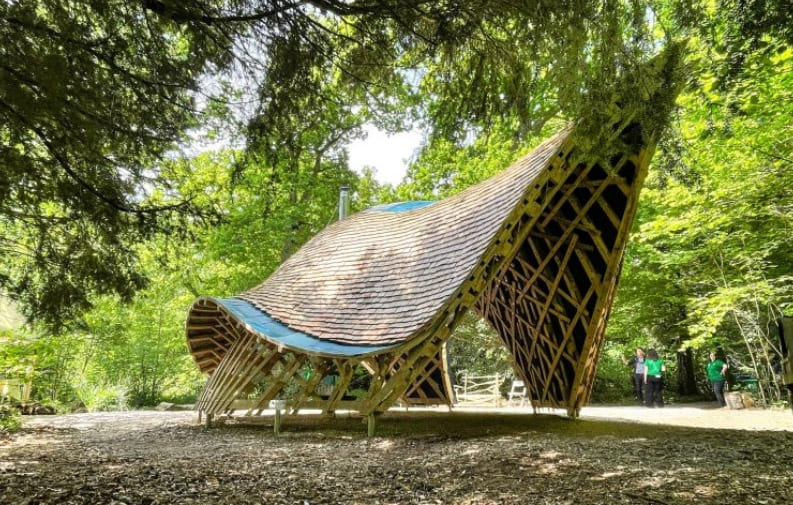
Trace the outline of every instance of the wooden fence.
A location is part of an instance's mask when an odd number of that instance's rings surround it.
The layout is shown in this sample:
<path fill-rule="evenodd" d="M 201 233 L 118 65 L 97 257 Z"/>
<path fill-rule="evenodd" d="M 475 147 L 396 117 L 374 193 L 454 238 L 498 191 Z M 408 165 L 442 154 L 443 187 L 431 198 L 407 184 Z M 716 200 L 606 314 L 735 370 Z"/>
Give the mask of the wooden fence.
<path fill-rule="evenodd" d="M 501 406 L 502 398 L 500 387 L 504 379 L 502 375 L 498 374 L 490 375 L 482 375 L 472 374 L 467 371 L 464 371 L 458 374 L 458 383 L 454 386 L 457 402 L 462 403 L 478 405 L 486 405 Z"/>

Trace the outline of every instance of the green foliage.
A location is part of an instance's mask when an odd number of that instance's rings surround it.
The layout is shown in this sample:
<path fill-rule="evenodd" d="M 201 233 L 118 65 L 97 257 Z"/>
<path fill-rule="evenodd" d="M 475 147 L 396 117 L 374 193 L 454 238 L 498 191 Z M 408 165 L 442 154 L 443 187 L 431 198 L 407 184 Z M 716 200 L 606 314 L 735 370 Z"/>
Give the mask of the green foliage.
<path fill-rule="evenodd" d="M 171 227 L 177 217 L 194 214 L 197 210 L 189 202 L 190 195 L 168 193 L 169 182 L 159 171 L 164 155 L 183 139 L 185 130 L 197 123 L 194 94 L 202 71 L 210 64 L 222 64 L 224 59 L 214 37 L 200 31 L 173 29 L 137 2 L 113 1 L 85 2 L 36 0 L 23 2 L 4 2 L 0 7 L 0 145 L 0 250 L 4 260 L 0 267 L 0 287 L 21 301 L 26 316 L 60 326 L 88 307 L 90 293 L 114 293 L 127 300 L 147 282 L 138 270 L 133 245 L 159 229 Z M 146 198 L 152 188 L 162 189 L 164 197 L 157 203 Z"/>
<path fill-rule="evenodd" d="M 417 159 L 409 166 L 404 182 L 396 188 L 396 196 L 398 200 L 438 199 L 453 195 L 498 173 L 511 164 L 518 157 L 531 151 L 537 144 L 562 127 L 564 123 L 558 120 L 547 123 L 539 134 L 528 141 L 520 141 L 515 137 L 513 129 L 514 124 L 501 124 L 471 139 L 469 144 L 461 146 L 439 136 L 432 137 L 422 148 Z"/>
<path fill-rule="evenodd" d="M 512 374 L 511 359 L 505 347 L 497 335 L 483 319 L 469 313 L 463 319 L 448 342 L 447 355 L 451 374 L 455 376 L 464 370 L 473 374 L 488 375 L 499 373 L 503 375 Z"/>
<path fill-rule="evenodd" d="M 311 145 L 302 146 L 308 157 L 273 167 L 263 157 L 260 163 L 252 163 L 236 181 L 232 181 L 239 153 L 228 151 L 201 154 L 190 160 L 178 160 L 165 165 L 164 170 L 178 192 L 195 194 L 195 203 L 223 215 L 222 220 L 210 228 L 198 221 L 188 228 L 189 238 L 179 235 L 158 235 L 134 247 L 142 272 L 152 282 L 131 303 L 115 296 L 93 296 L 90 300 L 93 309 L 84 312 L 72 331 L 59 336 L 34 339 L 22 346 L 3 347 L 8 350 L 19 349 L 7 360 L 20 368 L 33 359 L 33 380 L 37 391 L 47 390 L 68 409 L 78 407 L 90 410 L 102 410 L 153 405 L 166 399 L 182 403 L 193 402 L 204 382 L 187 351 L 183 325 L 186 308 L 199 295 L 230 296 L 251 287 L 265 278 L 276 268 L 289 248 L 296 248 L 335 217 L 338 188 L 342 181 L 357 189 L 357 179 L 346 167 L 346 159 L 338 146 L 324 140 L 327 151 L 313 150 Z M 43 366 L 41 346 L 45 342 L 60 354 L 57 368 L 58 386 L 49 388 L 43 381 L 52 374 L 52 366 Z M 306 135 L 320 139 L 319 131 L 332 132 L 333 124 L 320 122 L 306 127 Z"/>
<path fill-rule="evenodd" d="M 114 393 L 131 406 L 153 405 L 159 402 L 165 390 L 173 391 L 178 386 L 194 391 L 198 376 L 192 361 L 185 354 L 184 330 L 180 317 L 191 297 L 183 295 L 166 301 L 157 297 L 157 293 L 146 291 L 129 307 L 110 299 L 100 300 L 85 319 L 88 333 L 84 335 L 86 347 L 83 352 L 92 358 L 81 374 L 90 387 L 109 388 L 119 386 L 124 389 Z"/>
<path fill-rule="evenodd" d="M 288 240 L 282 244 L 282 259 L 315 230 L 301 216 L 319 211 L 308 204 L 317 178 L 329 183 L 348 182 L 342 145 L 359 133 L 364 120 L 392 130 L 404 129 L 419 117 L 433 134 L 461 146 L 470 134 L 508 124 L 516 140 L 523 141 L 557 115 L 590 118 L 591 130 L 600 129 L 617 85 L 653 52 L 658 43 L 645 3 L 574 0 L 555 2 L 389 0 L 384 2 L 320 0 L 302 3 L 189 0 L 183 2 L 99 0 L 88 2 L 38 0 L 0 5 L 0 43 L 3 65 L 0 69 L 0 231 L 0 250 L 8 260 L 0 268 L 0 286 L 22 302 L 26 316 L 59 327 L 78 318 L 96 295 L 118 296 L 127 301 L 148 283 L 135 245 L 160 233 L 186 232 L 199 218 L 216 216 L 199 202 L 206 196 L 200 187 L 191 192 L 170 177 L 168 166 L 191 137 L 228 140 L 244 122 L 250 165 L 272 171 L 256 173 L 265 216 L 277 205 L 287 204 L 292 212 L 280 216 Z M 638 93 L 629 93 L 624 100 L 638 99 Z"/>
<path fill-rule="evenodd" d="M 622 278 L 608 335 L 621 341 L 645 338 L 671 350 L 691 346 L 704 351 L 724 347 L 734 366 L 745 366 L 760 379 L 771 400 L 781 395 L 772 370 L 779 357 L 773 329 L 776 318 L 793 307 L 793 247 L 788 234 L 793 222 L 793 179 L 790 129 L 793 55 L 789 49 L 747 54 L 741 64 L 752 72 L 725 90 L 719 68 L 712 67 L 712 52 L 700 45 L 692 53 L 692 68 L 700 69 L 690 91 L 681 97 L 681 108 L 675 134 L 664 142 L 642 197 L 632 242 L 626 252 Z"/>
<path fill-rule="evenodd" d="M 355 212 L 369 208 L 379 204 L 399 201 L 399 198 L 394 189 L 390 184 L 381 184 L 375 178 L 375 173 L 370 167 L 364 167 L 357 183 L 353 201 L 353 212 Z"/>
<path fill-rule="evenodd" d="M 68 364 L 78 358 L 79 348 L 75 339 L 66 337 L 62 338 L 46 335 L 35 335 L 20 329 L 0 333 L 0 375 L 6 378 L 19 380 L 24 384 L 32 384 L 31 400 L 48 403 L 58 398 L 69 399 L 71 395 L 67 370 Z"/>
<path fill-rule="evenodd" d="M 619 403 L 633 398 L 633 387 L 632 383 L 633 369 L 625 365 L 622 361 L 626 354 L 622 347 L 611 342 L 605 342 L 598 363 L 598 367 L 592 394 L 591 401 L 597 403 Z"/>
<path fill-rule="evenodd" d="M 74 392 L 81 405 L 89 412 L 112 411 L 122 411 L 127 410 L 129 403 L 128 391 L 123 385 L 106 385 L 82 383 L 74 385 Z"/>
<path fill-rule="evenodd" d="M 790 14 L 781 0 L 732 1 L 666 0 L 657 3 L 580 0 L 553 2 L 392 0 L 383 2 L 322 0 L 305 3 L 188 0 L 183 2 L 97 0 L 89 2 L 32 1 L 0 3 L 0 289 L 19 300 L 34 326 L 0 336 L 0 374 L 34 383 L 34 398 L 95 409 L 151 405 L 162 399 L 193 400 L 203 381 L 187 353 L 182 326 L 186 307 L 198 295 L 228 296 L 253 287 L 335 217 L 338 186 L 351 185 L 355 210 L 394 200 L 435 199 L 454 194 L 496 173 L 566 122 L 577 118 L 593 146 L 611 123 L 615 95 L 625 109 L 649 96 L 656 101 L 644 121 L 666 123 L 673 86 L 652 92 L 635 71 L 664 46 L 671 60 L 685 57 L 689 79 L 671 132 L 662 140 L 639 208 L 593 396 L 605 402 L 630 392 L 619 356 L 647 343 L 663 349 L 725 347 L 737 366 L 749 367 L 766 386 L 773 381 L 773 320 L 781 313 L 793 314 L 792 175 L 793 62 Z M 400 187 L 380 186 L 369 169 L 359 176 L 348 169 L 346 146 L 369 122 L 391 131 L 420 126 L 428 133 L 423 147 Z M 469 317 L 448 345 L 453 369 L 485 373 L 510 371 L 507 352 L 482 321 Z M 192 139 L 229 142 L 237 132 L 246 136 L 245 149 L 182 153 Z M 689 53 L 668 41 L 688 37 Z M 248 98 L 237 125 L 227 122 Z"/>
<path fill-rule="evenodd" d="M 17 431 L 21 426 L 22 422 L 19 410 L 7 403 L 0 402 L 0 436 Z"/>

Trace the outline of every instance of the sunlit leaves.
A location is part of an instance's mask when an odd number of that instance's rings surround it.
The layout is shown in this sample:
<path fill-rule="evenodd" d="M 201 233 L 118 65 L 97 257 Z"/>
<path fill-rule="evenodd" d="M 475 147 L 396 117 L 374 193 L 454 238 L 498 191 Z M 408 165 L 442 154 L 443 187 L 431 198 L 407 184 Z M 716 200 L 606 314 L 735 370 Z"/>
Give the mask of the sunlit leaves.
<path fill-rule="evenodd" d="M 134 2 L 65 2 L 41 1 L 0 3 L 0 223 L 0 251 L 5 259 L 0 267 L 0 287 L 21 301 L 28 316 L 60 326 L 88 307 L 90 293 L 115 293 L 127 300 L 145 284 L 133 248 L 134 243 L 177 225 L 180 217 L 202 213 L 188 202 L 191 196 L 168 190 L 170 183 L 160 170 L 164 155 L 182 138 L 186 129 L 198 124 L 194 98 L 198 77 L 208 61 L 221 62 L 220 50 L 211 39 L 167 28 Z"/>
<path fill-rule="evenodd" d="M 769 56 L 759 52 L 744 61 L 755 73 L 740 86 L 725 91 L 709 71 L 700 75 L 702 84 L 681 98 L 683 109 L 677 125 L 679 137 L 665 145 L 642 199 L 637 225 L 627 256 L 611 330 L 619 332 L 630 326 L 630 320 L 640 321 L 639 330 L 663 340 L 684 336 L 678 344 L 743 346 L 739 335 L 747 336 L 746 327 L 770 325 L 781 310 L 789 310 L 793 301 L 790 278 L 793 267 L 793 246 L 789 240 L 793 217 L 793 178 L 791 150 L 791 58 L 789 50 Z M 693 54 L 694 59 L 707 57 L 703 48 Z"/>

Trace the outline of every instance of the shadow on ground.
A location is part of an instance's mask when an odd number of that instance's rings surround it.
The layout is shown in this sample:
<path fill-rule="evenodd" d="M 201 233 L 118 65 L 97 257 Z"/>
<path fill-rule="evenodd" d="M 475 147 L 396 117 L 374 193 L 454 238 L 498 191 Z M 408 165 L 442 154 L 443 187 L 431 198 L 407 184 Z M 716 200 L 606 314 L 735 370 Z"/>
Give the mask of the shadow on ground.
<path fill-rule="evenodd" d="M 433 412 L 389 412 L 377 419 L 376 437 L 389 438 L 453 438 L 464 439 L 485 437 L 518 435 L 527 433 L 560 435 L 578 437 L 616 436 L 622 438 L 641 437 L 651 439 L 661 439 L 669 437 L 695 436 L 706 433 L 712 434 L 722 432 L 727 436 L 737 436 L 741 431 L 721 428 L 676 426 L 610 420 L 588 419 L 573 420 L 565 417 L 551 414 L 515 414 L 503 413 Z M 310 433 L 325 437 L 342 437 L 365 438 L 367 431 L 366 421 L 362 417 L 345 415 L 330 418 L 317 415 L 284 416 L 281 428 L 281 436 L 298 436 Z M 265 432 L 272 430 L 272 417 L 267 417 L 251 422 L 239 416 L 213 429 L 247 429 Z"/>

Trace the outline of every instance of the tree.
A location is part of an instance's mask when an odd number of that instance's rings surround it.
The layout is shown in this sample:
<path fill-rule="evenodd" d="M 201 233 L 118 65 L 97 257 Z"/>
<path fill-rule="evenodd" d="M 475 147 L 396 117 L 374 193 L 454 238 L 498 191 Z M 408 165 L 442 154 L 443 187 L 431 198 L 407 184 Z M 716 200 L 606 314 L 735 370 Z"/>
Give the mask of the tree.
<path fill-rule="evenodd" d="M 767 399 L 780 399 L 773 369 L 779 357 L 773 327 L 776 318 L 791 307 L 793 295 L 790 291 L 793 253 L 787 231 L 793 222 L 791 165 L 793 158 L 790 135 L 791 51 L 780 39 L 766 39 L 765 43 L 775 51 L 757 51 L 742 60 L 743 73 L 726 88 L 721 65 L 712 65 L 729 56 L 727 44 L 717 53 L 712 42 L 694 47 L 691 61 L 697 78 L 681 100 L 682 109 L 676 124 L 677 133 L 666 140 L 642 198 L 633 242 L 629 246 L 609 335 L 639 335 L 676 350 L 724 348 L 731 356 L 734 372 L 748 372 L 759 378 Z M 701 354 L 696 371 L 705 360 Z"/>
<path fill-rule="evenodd" d="M 88 293 L 116 293 L 126 300 L 145 284 L 132 245 L 160 230 L 177 225 L 176 217 L 196 213 L 188 195 L 175 194 L 159 168 L 189 128 L 198 124 L 197 94 L 201 76 L 210 65 L 221 66 L 228 62 L 228 53 L 206 32 L 177 29 L 138 3 L 114 1 L 68 2 L 43 0 L 26 2 L 3 2 L 0 8 L 0 252 L 5 259 L 0 267 L 0 287 L 19 299 L 27 316 L 57 325 L 88 307 Z"/>
<path fill-rule="evenodd" d="M 157 232 L 184 229 L 187 221 L 208 212 L 194 204 L 194 195 L 176 192 L 161 168 L 187 143 L 189 130 L 205 132 L 207 116 L 232 109 L 226 84 L 240 84 L 246 75 L 261 83 L 255 101 L 262 104 L 246 131 L 254 151 L 273 138 L 267 122 L 284 128 L 276 134 L 300 139 L 289 119 L 312 112 L 313 104 L 336 103 L 345 108 L 368 107 L 369 117 L 389 128 L 399 128 L 402 120 L 390 113 L 396 100 L 411 106 L 411 92 L 420 87 L 437 99 L 419 110 L 442 134 L 458 138 L 471 127 L 484 128 L 497 116 L 518 118 L 517 133 L 538 129 L 555 110 L 577 110 L 583 96 L 592 104 L 608 96 L 615 72 L 638 61 L 649 43 L 644 5 L 578 0 L 559 2 L 373 0 L 249 1 L 92 0 L 87 2 L 38 0 L 26 2 L 5 2 L 0 7 L 0 223 L 4 261 L 0 271 L 0 288 L 19 299 L 27 316 L 57 325 L 88 308 L 90 293 L 115 293 L 127 300 L 146 283 L 133 245 Z M 347 91 L 316 86 L 317 77 L 328 75 Z M 556 97 L 560 104 L 538 107 L 538 97 Z M 508 59 L 515 39 L 523 49 Z"/>

